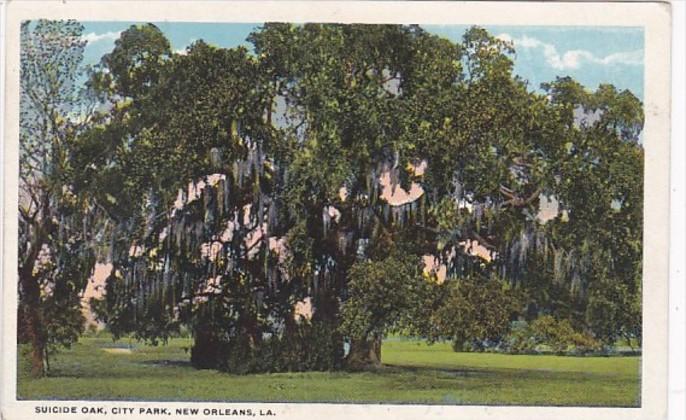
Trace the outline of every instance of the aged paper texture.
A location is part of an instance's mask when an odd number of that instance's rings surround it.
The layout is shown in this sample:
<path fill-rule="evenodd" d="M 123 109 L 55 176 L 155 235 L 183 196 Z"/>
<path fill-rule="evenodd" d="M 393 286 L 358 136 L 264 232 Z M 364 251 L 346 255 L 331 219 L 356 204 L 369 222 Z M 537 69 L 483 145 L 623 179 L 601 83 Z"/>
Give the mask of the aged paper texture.
<path fill-rule="evenodd" d="M 670 3 L 663 2 L 90 1 L 12 1 L 4 7 L 2 218 L 2 418 L 279 418 L 470 418 L 544 419 L 557 418 L 655 419 L 666 418 L 669 218 L 670 81 Z"/>

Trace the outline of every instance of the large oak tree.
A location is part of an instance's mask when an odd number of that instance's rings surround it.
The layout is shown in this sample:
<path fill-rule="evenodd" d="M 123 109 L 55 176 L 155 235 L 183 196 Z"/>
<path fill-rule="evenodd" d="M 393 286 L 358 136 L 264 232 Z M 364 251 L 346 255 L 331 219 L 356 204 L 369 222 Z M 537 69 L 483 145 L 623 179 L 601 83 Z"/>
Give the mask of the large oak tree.
<path fill-rule="evenodd" d="M 88 177 L 89 193 L 113 222 L 109 245 L 113 265 L 102 314 L 115 336 L 133 332 L 142 339 L 165 339 L 182 325 L 191 326 L 195 340 L 192 358 L 196 366 L 240 371 L 358 367 L 379 364 L 381 339 L 388 331 L 407 330 L 424 336 L 467 339 L 504 333 L 500 326 L 455 332 L 456 320 L 480 320 L 453 303 L 483 294 L 462 292 L 481 285 L 485 291 L 516 290 L 530 299 L 519 311 L 529 317 L 551 312 L 611 343 L 620 335 L 640 336 L 640 256 L 642 200 L 642 149 L 637 140 L 642 124 L 641 103 L 630 93 L 603 86 L 591 94 L 567 78 L 546 85 L 546 95 L 533 91 L 513 73 L 512 46 L 473 27 L 458 44 L 430 34 L 417 26 L 375 25 L 266 24 L 249 37 L 255 49 L 221 49 L 197 41 L 183 54 L 173 54 L 163 34 L 153 25 L 135 26 L 124 32 L 93 74 L 89 83 L 111 106 L 82 138 L 108 151 Z M 464 288 L 430 287 L 420 272 L 424 257 L 433 257 L 447 268 L 447 285 L 469 279 Z M 543 196 L 558 205 L 557 214 L 545 222 L 538 216 Z M 304 302 L 312 303 L 311 318 L 299 316 L 295 308 Z M 488 258 L 473 253 L 475 243 L 487 250 Z M 428 322 L 438 313 L 447 322 Z M 387 291 L 392 308 L 381 304 Z M 507 289 L 489 282 L 509 282 Z M 344 360 L 344 341 L 351 346 Z M 497 312 L 498 323 L 508 316 Z"/>

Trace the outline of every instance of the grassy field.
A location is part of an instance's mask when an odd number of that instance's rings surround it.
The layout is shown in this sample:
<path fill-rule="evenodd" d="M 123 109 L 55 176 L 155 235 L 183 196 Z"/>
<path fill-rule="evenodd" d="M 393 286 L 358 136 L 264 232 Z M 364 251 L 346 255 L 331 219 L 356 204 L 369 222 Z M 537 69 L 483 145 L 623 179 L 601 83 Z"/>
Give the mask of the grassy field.
<path fill-rule="evenodd" d="M 203 401 L 340 402 L 374 402 L 399 403 L 545 405 L 638 406 L 640 391 L 640 357 L 576 357 L 512 355 L 477 353 L 454 353 L 447 344 L 428 345 L 413 341 L 396 340 L 385 342 L 382 348 L 383 368 L 373 372 L 352 373 L 344 372 L 318 372 L 267 374 L 236 376 L 209 370 L 195 370 L 188 364 L 189 354 L 184 350 L 192 344 L 186 339 L 174 339 L 166 346 L 152 347 L 126 341 L 113 343 L 109 338 L 84 338 L 72 348 L 52 358 L 50 377 L 34 380 L 24 374 L 25 366 L 19 365 L 18 398 L 24 399 Z"/>

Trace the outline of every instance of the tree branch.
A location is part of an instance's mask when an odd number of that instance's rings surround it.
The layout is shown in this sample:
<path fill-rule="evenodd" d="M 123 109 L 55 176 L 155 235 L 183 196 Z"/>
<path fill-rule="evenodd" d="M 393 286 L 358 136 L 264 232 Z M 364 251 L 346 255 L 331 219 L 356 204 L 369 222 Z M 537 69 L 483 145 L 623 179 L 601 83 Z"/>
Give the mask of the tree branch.
<path fill-rule="evenodd" d="M 504 195 L 509 198 L 509 199 L 502 203 L 501 203 L 500 207 L 503 208 L 507 206 L 516 207 L 523 207 L 529 204 L 535 200 L 542 192 L 543 188 L 539 186 L 533 193 L 526 197 L 521 197 L 513 194 L 510 190 L 505 187 L 501 186 L 500 192 Z"/>

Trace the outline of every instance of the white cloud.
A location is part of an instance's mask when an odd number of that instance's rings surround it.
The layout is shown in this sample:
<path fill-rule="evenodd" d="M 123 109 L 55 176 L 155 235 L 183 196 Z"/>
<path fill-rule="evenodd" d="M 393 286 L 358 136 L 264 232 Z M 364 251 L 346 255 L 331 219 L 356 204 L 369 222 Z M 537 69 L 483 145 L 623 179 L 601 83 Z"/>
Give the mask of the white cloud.
<path fill-rule="evenodd" d="M 496 36 L 496 38 L 501 40 L 505 42 L 512 43 L 513 41 L 513 39 L 510 34 L 504 33 L 502 33 Z"/>
<path fill-rule="evenodd" d="M 557 70 L 578 69 L 584 62 L 602 65 L 639 65 L 643 64 L 643 50 L 639 50 L 614 53 L 603 57 L 599 57 L 587 50 L 572 50 L 560 53 L 554 45 L 542 41 L 538 39 L 524 35 L 520 38 L 513 38 L 510 34 L 502 33 L 496 37 L 507 42 L 513 43 L 515 47 L 525 49 L 538 49 L 542 51 L 548 65 Z"/>
<path fill-rule="evenodd" d="M 116 32 L 112 31 L 108 32 L 99 34 L 91 32 L 82 36 L 82 39 L 88 42 L 88 44 L 92 44 L 97 42 L 109 40 L 113 41 L 120 37 L 121 31 Z"/>
<path fill-rule="evenodd" d="M 197 41 L 197 38 L 190 38 L 187 43 L 185 47 L 180 48 L 173 51 L 176 54 L 183 55 L 187 55 L 188 53 L 188 49 L 191 45 Z"/>

